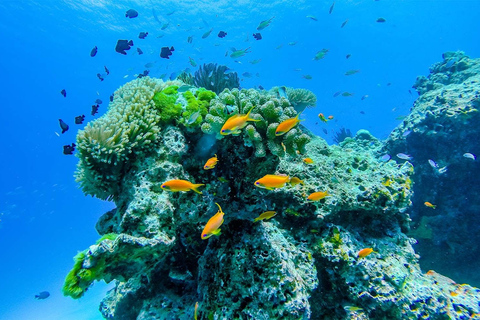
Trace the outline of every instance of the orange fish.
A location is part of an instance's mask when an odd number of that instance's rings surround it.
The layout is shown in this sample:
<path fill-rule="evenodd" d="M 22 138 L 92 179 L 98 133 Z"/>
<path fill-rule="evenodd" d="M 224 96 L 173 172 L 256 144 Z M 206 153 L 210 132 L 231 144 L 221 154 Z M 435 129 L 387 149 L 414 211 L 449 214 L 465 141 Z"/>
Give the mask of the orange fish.
<path fill-rule="evenodd" d="M 301 121 L 304 121 L 298 119 L 300 112 L 296 117 L 288 119 L 280 123 L 277 127 L 275 133 L 276 136 L 278 136 L 282 135 L 286 133 L 294 127 Z"/>
<path fill-rule="evenodd" d="M 219 210 L 215 215 L 211 217 L 205 226 L 203 230 L 201 235 L 201 239 L 203 240 L 207 239 L 213 235 L 220 235 L 221 231 L 220 227 L 224 221 L 223 216 L 224 218 L 224 213 L 218 203 L 215 204 L 219 207 Z"/>
<path fill-rule="evenodd" d="M 331 114 L 329 117 L 328 115 L 328 120 L 333 120 L 334 118 L 333 114 L 332 116 Z"/>
<path fill-rule="evenodd" d="M 435 209 L 436 207 L 437 206 L 429 202 L 424 202 L 424 205 L 430 208 Z"/>
<path fill-rule="evenodd" d="M 358 253 L 358 257 L 360 258 L 364 258 L 371 254 L 372 253 L 376 251 L 373 251 L 373 248 L 367 248 L 360 250 Z"/>
<path fill-rule="evenodd" d="M 194 312 L 194 320 L 197 320 L 198 304 L 198 302 L 196 302 Z"/>
<path fill-rule="evenodd" d="M 318 201 L 330 195 L 328 192 L 329 191 L 318 191 L 320 192 L 315 192 L 309 195 L 307 199 L 307 201 Z"/>
<path fill-rule="evenodd" d="M 454 297 L 457 296 L 458 296 L 459 293 L 455 291 L 451 291 L 450 294 L 450 295 Z"/>
<path fill-rule="evenodd" d="M 164 182 L 161 186 L 162 189 L 174 192 L 185 191 L 189 191 L 191 190 L 197 193 L 202 194 L 202 192 L 198 191 L 197 188 L 201 186 L 204 186 L 204 184 L 192 184 L 191 182 L 184 180 L 178 180 L 174 179 L 176 180 L 170 180 L 166 182 Z"/>
<path fill-rule="evenodd" d="M 286 183 L 290 181 L 290 179 L 288 176 L 274 175 L 265 175 L 264 177 L 258 180 L 254 183 L 256 187 L 264 188 L 269 190 L 273 190 L 276 188 L 280 188 L 284 187 Z"/>
<path fill-rule="evenodd" d="M 296 177 L 293 177 L 290 179 L 290 183 L 293 187 L 294 186 L 300 183 L 300 184 L 304 185 L 304 181 Z"/>
<path fill-rule="evenodd" d="M 215 153 L 215 156 L 207 160 L 207 161 L 204 166 L 204 168 L 205 170 L 212 169 L 214 168 L 218 161 L 217 155 Z"/>
<path fill-rule="evenodd" d="M 315 162 L 310 158 L 309 157 L 302 160 L 307 164 L 312 164 Z"/>
<path fill-rule="evenodd" d="M 251 112 L 252 111 L 254 107 L 252 107 L 248 112 L 248 113 L 244 115 L 242 114 L 237 114 L 232 116 L 226 121 L 221 129 L 220 134 L 223 135 L 228 135 L 230 134 L 237 135 L 241 132 L 240 130 L 246 126 L 248 121 L 261 121 L 249 117 Z"/>
<path fill-rule="evenodd" d="M 260 217 L 255 218 L 253 222 L 256 222 L 262 220 L 267 220 L 273 217 L 278 213 L 274 211 L 267 211 L 263 213 L 258 216 Z"/>

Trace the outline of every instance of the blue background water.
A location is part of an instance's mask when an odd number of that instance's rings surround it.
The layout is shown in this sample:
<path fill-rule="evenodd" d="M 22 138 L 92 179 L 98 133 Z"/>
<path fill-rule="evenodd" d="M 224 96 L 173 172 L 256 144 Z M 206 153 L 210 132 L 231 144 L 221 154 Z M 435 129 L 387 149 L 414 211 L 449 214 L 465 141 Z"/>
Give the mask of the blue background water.
<path fill-rule="evenodd" d="M 254 76 L 241 82 L 242 87 L 285 85 L 310 89 L 318 96 L 318 107 L 304 111 L 305 125 L 331 142 L 332 131 L 344 126 L 354 131 L 364 127 L 382 139 L 400 122 L 396 118 L 407 113 L 417 95 L 408 93 L 417 75 L 427 75 L 429 65 L 440 60 L 442 52 L 462 50 L 472 57 L 479 57 L 480 1 L 372 1 L 336 1 L 332 14 L 327 13 L 333 1 L 268 1 L 268 5 L 252 1 L 108 1 L 104 0 L 34 1 L 16 1 L 2 0 L 0 4 L 1 13 L 0 28 L 2 43 L 0 70 L 2 76 L 0 132 L 0 319 L 101 319 L 97 306 L 109 286 L 97 282 L 82 299 L 75 301 L 60 294 L 63 279 L 73 265 L 72 256 L 94 243 L 98 236 L 93 226 L 101 214 L 112 208 L 114 204 L 83 196 L 73 178 L 77 158 L 62 154 L 62 146 L 75 141 L 75 133 L 82 125 L 74 125 L 74 117 L 85 113 L 87 122 L 106 112 L 109 94 L 144 70 L 145 63 L 154 62 L 150 75 L 158 76 L 190 68 L 188 57 L 192 57 L 198 64 L 212 62 L 225 64 L 240 73 L 251 72 Z M 113 50 L 118 39 L 132 39 L 135 45 L 124 57 Z M 275 16 L 270 26 L 262 31 L 263 40 L 257 41 L 251 38 L 259 22 Z M 224 54 L 231 46 L 240 49 L 251 47 L 251 52 L 235 61 Z M 160 59 L 159 54 L 161 46 L 172 46 L 176 48 L 170 60 Z M 90 107 L 98 97 L 104 101 L 96 117 L 90 116 Z M 335 117 L 334 122 L 316 124 L 319 111 Z M 59 137 L 59 117 L 70 125 L 70 130 Z M 52 294 L 47 300 L 37 301 L 33 296 L 44 289 Z M 315 53 L 324 48 L 330 49 L 324 60 L 314 61 Z M 104 64 L 112 73 L 102 82 L 95 76 L 103 72 Z M 125 10 L 135 8 L 140 15 L 133 19 L 125 18 Z M 332 97 L 337 90 L 355 93 L 352 97 Z M 162 23 L 171 23 L 164 31 L 154 18 L 152 8 Z M 350 76 L 343 75 L 350 69 L 360 69 L 360 73 Z M 150 32 L 145 40 L 137 39 L 140 31 Z M 229 33 L 223 40 L 216 36 L 221 29 Z M 91 59 L 90 50 L 98 46 L 98 55 Z M 206 40 L 200 37 L 211 28 L 213 32 Z M 375 22 L 378 17 L 386 18 L 385 24 Z M 189 35 L 195 37 L 192 44 L 186 43 Z M 137 46 L 145 52 L 140 57 L 136 52 Z M 255 59 L 263 59 L 257 65 L 248 62 Z M 315 15 L 319 21 L 310 20 L 306 15 Z M 66 88 L 66 99 L 59 91 Z M 312 80 L 301 78 L 310 73 Z M 348 18 L 345 28 L 339 27 Z M 363 94 L 370 96 L 362 101 Z"/>

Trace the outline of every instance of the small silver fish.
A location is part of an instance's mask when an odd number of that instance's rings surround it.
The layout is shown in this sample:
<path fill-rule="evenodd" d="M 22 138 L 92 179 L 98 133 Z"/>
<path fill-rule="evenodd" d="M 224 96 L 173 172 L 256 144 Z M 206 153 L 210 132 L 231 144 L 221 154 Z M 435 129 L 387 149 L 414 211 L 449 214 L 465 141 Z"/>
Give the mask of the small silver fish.
<path fill-rule="evenodd" d="M 472 160 L 476 160 L 476 156 L 474 154 L 470 153 L 465 153 L 464 152 L 463 157 L 468 158 Z"/>
<path fill-rule="evenodd" d="M 197 120 L 200 115 L 200 111 L 198 111 L 192 114 L 191 115 L 187 121 L 188 126 L 189 125 L 193 124 Z"/>
<path fill-rule="evenodd" d="M 434 160 L 430 159 L 428 161 L 429 165 L 430 164 L 432 168 L 438 168 L 438 165 Z"/>
<path fill-rule="evenodd" d="M 404 160 L 411 160 L 414 158 L 409 155 L 402 153 L 398 153 L 396 156 L 401 159 Z"/>
<path fill-rule="evenodd" d="M 443 167 L 438 169 L 439 174 L 442 174 L 446 172 L 447 170 L 447 166 Z"/>
<path fill-rule="evenodd" d="M 412 131 L 410 130 L 405 131 L 402 135 L 403 137 L 407 137 Z"/>
<path fill-rule="evenodd" d="M 384 161 L 386 162 L 390 160 L 391 158 L 391 156 L 387 154 L 383 155 L 380 159 L 382 160 L 380 161 Z"/>

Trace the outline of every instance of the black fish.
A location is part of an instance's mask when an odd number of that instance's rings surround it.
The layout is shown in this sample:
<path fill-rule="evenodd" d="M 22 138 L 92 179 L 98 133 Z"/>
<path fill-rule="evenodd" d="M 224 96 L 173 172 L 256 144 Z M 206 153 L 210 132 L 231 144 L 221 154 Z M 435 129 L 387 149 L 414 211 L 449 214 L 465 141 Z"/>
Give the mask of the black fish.
<path fill-rule="evenodd" d="M 132 18 L 134 18 L 138 16 L 138 12 L 137 11 L 133 9 L 130 9 L 126 12 L 125 17 Z"/>
<path fill-rule="evenodd" d="M 111 103 L 112 102 L 113 102 L 114 97 L 113 93 L 112 96 L 111 94 L 109 98 Z"/>
<path fill-rule="evenodd" d="M 223 31 L 221 31 L 218 33 L 218 37 L 223 38 L 227 35 L 227 33 Z"/>
<path fill-rule="evenodd" d="M 92 57 L 94 57 L 97 53 L 97 46 L 96 46 L 91 50 L 90 55 Z"/>
<path fill-rule="evenodd" d="M 254 33 L 253 36 L 256 40 L 261 40 L 262 38 L 261 34 L 259 33 Z"/>
<path fill-rule="evenodd" d="M 349 59 L 351 56 L 351 54 L 347 54 L 346 57 L 346 59 Z"/>
<path fill-rule="evenodd" d="M 67 130 L 68 132 L 69 126 L 61 119 L 59 119 L 59 123 L 62 130 L 62 134 L 66 132 Z"/>
<path fill-rule="evenodd" d="M 100 99 L 96 99 L 95 102 L 97 104 L 102 104 L 102 100 Z"/>
<path fill-rule="evenodd" d="M 333 11 L 335 3 L 335 0 L 330 7 L 329 12 L 330 15 Z"/>
<path fill-rule="evenodd" d="M 63 154 L 68 155 L 72 155 L 75 150 L 75 146 L 76 147 L 75 143 L 70 144 L 72 145 L 64 145 L 63 148 Z M 37 298 L 40 299 L 45 299 L 46 297 L 44 298 Z M 38 295 L 40 296 L 43 292 L 42 292 Z M 49 294 L 50 293 L 46 292 L 48 294 L 47 298 L 49 295 Z"/>
<path fill-rule="evenodd" d="M 381 23 L 387 22 L 385 21 L 387 20 L 381 17 L 377 19 L 376 22 Z"/>
<path fill-rule="evenodd" d="M 349 19 L 346 20 L 342 23 L 341 28 L 342 28 L 347 24 L 348 20 Z"/>
<path fill-rule="evenodd" d="M 104 67 L 105 71 L 108 76 L 110 72 L 109 70 L 105 65 Z"/>
<path fill-rule="evenodd" d="M 98 104 L 96 105 L 92 105 L 91 115 L 93 116 L 97 113 L 98 113 L 99 106 Z"/>
<path fill-rule="evenodd" d="M 47 291 L 42 291 L 44 292 L 41 292 L 37 295 L 35 295 L 35 298 L 41 300 L 48 298 L 50 295 L 51 294 Z M 64 150 L 65 152 L 65 149 Z"/>
<path fill-rule="evenodd" d="M 104 81 L 104 79 L 100 73 L 97 73 L 97 77 L 98 77 L 100 81 Z"/>
<path fill-rule="evenodd" d="M 329 134 L 328 133 L 327 129 L 324 128 L 322 129 L 325 134 Z"/>
<path fill-rule="evenodd" d="M 66 91 L 67 90 L 63 89 L 59 92 L 65 97 L 66 97 Z"/>
<path fill-rule="evenodd" d="M 174 51 L 174 47 L 172 46 L 172 47 L 168 48 L 170 47 L 162 47 L 161 50 L 160 57 L 164 58 L 169 59 L 169 56 L 171 56 L 173 51 Z"/>
<path fill-rule="evenodd" d="M 85 115 L 82 115 L 75 117 L 75 124 L 82 124 L 85 118 Z"/>
<path fill-rule="evenodd" d="M 143 51 L 139 48 L 137 46 L 137 51 L 139 55 L 143 54 Z"/>
<path fill-rule="evenodd" d="M 262 85 L 258 85 L 258 88 L 261 90 L 265 90 L 263 86 Z"/>
<path fill-rule="evenodd" d="M 131 46 L 133 46 L 134 45 L 132 40 L 128 41 L 129 40 L 118 40 L 115 49 L 115 51 L 121 54 L 126 55 L 126 54 L 125 50 L 129 50 Z"/>
<path fill-rule="evenodd" d="M 149 74 L 149 70 L 144 70 L 144 72 L 140 74 L 138 74 L 137 78 L 140 78 L 145 77 Z"/>
<path fill-rule="evenodd" d="M 148 33 L 149 32 L 140 32 L 138 37 L 141 39 L 145 39 L 147 37 Z"/>

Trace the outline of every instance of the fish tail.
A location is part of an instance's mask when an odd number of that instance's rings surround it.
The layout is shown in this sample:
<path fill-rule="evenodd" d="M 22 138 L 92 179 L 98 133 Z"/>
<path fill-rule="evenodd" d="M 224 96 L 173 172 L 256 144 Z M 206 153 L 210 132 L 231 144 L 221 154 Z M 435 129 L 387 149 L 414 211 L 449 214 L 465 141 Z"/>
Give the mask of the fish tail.
<path fill-rule="evenodd" d="M 219 207 L 219 211 L 223 213 L 221 206 L 217 203 L 214 203 Z"/>
<path fill-rule="evenodd" d="M 197 188 L 201 186 L 204 186 L 204 184 L 193 184 L 192 189 L 193 191 L 199 194 L 202 194 L 202 192 L 198 191 Z"/>
<path fill-rule="evenodd" d="M 253 118 L 250 118 L 250 114 L 252 110 L 253 110 L 255 106 L 251 106 L 253 107 L 248 111 L 246 115 L 247 121 L 261 121 Z"/>

